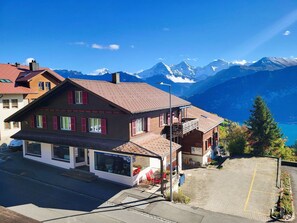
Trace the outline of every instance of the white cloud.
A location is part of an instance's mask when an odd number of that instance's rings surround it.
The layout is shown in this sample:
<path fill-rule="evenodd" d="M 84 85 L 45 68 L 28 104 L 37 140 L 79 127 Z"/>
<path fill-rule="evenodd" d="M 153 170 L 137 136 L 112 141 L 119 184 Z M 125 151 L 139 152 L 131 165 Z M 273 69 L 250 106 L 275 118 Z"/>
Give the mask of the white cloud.
<path fill-rule="evenodd" d="M 292 33 L 288 30 L 287 30 L 282 34 L 285 36 L 287 36 L 291 34 Z"/>
<path fill-rule="evenodd" d="M 107 46 L 105 46 L 94 43 L 94 44 L 91 45 L 91 47 L 95 49 L 112 50 L 112 51 L 115 50 L 119 50 L 120 46 L 121 45 L 115 44 L 111 44 Z"/>
<path fill-rule="evenodd" d="M 247 61 L 245 60 L 236 60 L 231 62 L 234 64 L 243 65 L 247 63 Z"/>
<path fill-rule="evenodd" d="M 156 60 L 158 60 L 162 61 L 166 59 L 165 58 L 161 58 L 161 57 Z"/>
<path fill-rule="evenodd" d="M 194 61 L 194 62 L 198 61 L 198 58 L 186 58 L 187 61 Z"/>
<path fill-rule="evenodd" d="M 166 78 L 174 82 L 175 83 L 195 83 L 195 81 L 185 77 L 178 76 L 178 77 L 171 75 L 166 75 Z"/>
<path fill-rule="evenodd" d="M 169 29 L 171 28 L 165 27 L 164 26 L 163 31 L 167 32 L 171 30 Z"/>
<path fill-rule="evenodd" d="M 29 65 L 30 62 L 33 62 L 31 61 L 36 59 L 33 58 L 27 58 L 23 64 L 28 65 Z"/>

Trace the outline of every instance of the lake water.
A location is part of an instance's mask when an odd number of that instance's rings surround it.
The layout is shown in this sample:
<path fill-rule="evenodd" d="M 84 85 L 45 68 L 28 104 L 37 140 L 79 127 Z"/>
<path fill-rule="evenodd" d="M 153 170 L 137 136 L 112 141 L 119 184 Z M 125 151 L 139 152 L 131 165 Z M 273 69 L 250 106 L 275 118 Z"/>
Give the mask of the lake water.
<path fill-rule="evenodd" d="M 281 129 L 284 136 L 284 137 L 288 137 L 288 142 L 287 140 L 286 145 L 293 145 L 297 139 L 297 124 L 283 124 L 279 123 L 278 125 Z"/>

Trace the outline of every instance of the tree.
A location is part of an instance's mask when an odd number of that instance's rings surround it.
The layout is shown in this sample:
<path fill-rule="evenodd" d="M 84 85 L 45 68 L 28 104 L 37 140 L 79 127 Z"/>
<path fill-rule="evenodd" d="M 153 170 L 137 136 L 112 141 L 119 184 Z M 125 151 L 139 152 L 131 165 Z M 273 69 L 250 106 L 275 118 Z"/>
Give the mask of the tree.
<path fill-rule="evenodd" d="M 254 102 L 249 119 L 246 123 L 249 133 L 249 142 L 253 150 L 255 155 L 262 155 L 271 154 L 277 147 L 282 146 L 283 148 L 284 144 L 281 132 L 273 118 L 272 115 L 265 102 L 260 96 L 257 96 Z"/>
<path fill-rule="evenodd" d="M 228 146 L 227 149 L 230 153 L 231 156 L 236 155 L 243 155 L 245 152 L 247 144 L 246 135 L 246 129 L 244 126 L 242 127 L 238 125 L 232 125 L 234 126 L 230 126 L 229 133 L 227 137 Z"/>

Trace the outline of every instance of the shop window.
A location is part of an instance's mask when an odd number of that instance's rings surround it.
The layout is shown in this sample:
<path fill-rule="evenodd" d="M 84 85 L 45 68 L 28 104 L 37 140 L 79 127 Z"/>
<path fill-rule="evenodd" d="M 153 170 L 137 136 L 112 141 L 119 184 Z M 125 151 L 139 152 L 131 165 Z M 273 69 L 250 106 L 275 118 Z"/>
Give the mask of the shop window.
<path fill-rule="evenodd" d="M 4 110 L 5 109 L 9 109 L 10 108 L 9 101 L 8 99 L 3 99 L 2 102 Z"/>
<path fill-rule="evenodd" d="M 11 99 L 12 107 L 13 108 L 18 108 L 18 99 Z"/>
<path fill-rule="evenodd" d="M 68 146 L 54 145 L 53 144 L 52 155 L 52 159 L 57 160 L 68 162 L 70 162 L 70 155 L 69 148 Z"/>
<path fill-rule="evenodd" d="M 99 152 L 95 152 L 95 169 L 101 171 L 127 176 L 131 176 L 131 157 L 122 155 L 103 153 Z"/>
<path fill-rule="evenodd" d="M 26 155 L 41 156 L 41 144 L 36 142 L 31 142 L 29 140 L 26 144 Z"/>

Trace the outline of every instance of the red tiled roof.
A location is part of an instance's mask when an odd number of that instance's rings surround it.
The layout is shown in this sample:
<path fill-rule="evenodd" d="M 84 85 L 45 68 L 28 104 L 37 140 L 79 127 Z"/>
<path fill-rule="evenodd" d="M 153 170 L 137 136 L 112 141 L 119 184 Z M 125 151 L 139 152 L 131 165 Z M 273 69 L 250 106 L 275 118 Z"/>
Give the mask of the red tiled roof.
<path fill-rule="evenodd" d="M 197 118 L 199 119 L 198 124 L 199 131 L 206 132 L 217 126 L 222 123 L 224 119 L 216 115 L 203 110 L 197 107 L 193 106 L 187 108 L 187 117 L 190 118 Z"/>
<path fill-rule="evenodd" d="M 74 79 L 69 80 L 75 83 L 118 106 L 127 111 L 133 113 L 138 113 L 157 110 L 169 108 L 169 94 L 159 89 L 145 83 L 125 82 L 120 83 L 116 84 L 110 82 L 90 80 Z M 184 100 L 173 95 L 172 96 L 172 107 L 178 107 L 190 105 L 190 102 Z"/>
<path fill-rule="evenodd" d="M 29 68 L 28 66 L 19 65 L 18 67 L 12 64 L 0 64 L 0 79 L 7 79 L 11 81 L 11 83 L 4 83 L 0 82 L 0 94 L 28 94 L 37 93 L 32 90 L 32 89 L 21 86 L 19 86 L 17 82 L 20 81 L 27 81 L 33 77 L 37 75 L 46 71 L 50 73 L 53 76 L 62 81 L 64 78 L 59 75 L 53 71 L 47 68 L 40 68 L 40 70 L 32 72 Z M 24 76 L 27 75 L 26 77 Z"/>

